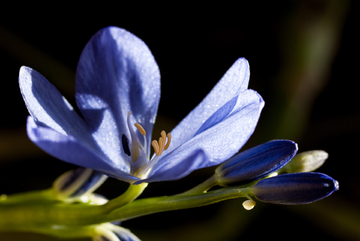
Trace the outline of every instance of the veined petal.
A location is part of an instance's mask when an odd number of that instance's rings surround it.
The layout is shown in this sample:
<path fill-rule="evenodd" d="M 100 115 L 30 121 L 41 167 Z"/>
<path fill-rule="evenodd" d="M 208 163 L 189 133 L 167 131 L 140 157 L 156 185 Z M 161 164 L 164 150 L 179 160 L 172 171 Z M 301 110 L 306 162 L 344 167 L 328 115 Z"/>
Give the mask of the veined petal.
<path fill-rule="evenodd" d="M 201 150 L 197 150 L 191 153 L 189 152 L 178 152 L 173 155 L 169 155 L 161 160 L 163 161 L 157 163 L 152 170 L 148 178 L 134 183 L 139 184 L 143 182 L 154 182 L 161 181 L 176 180 L 184 177 L 190 174 L 194 170 L 198 169 L 206 163 L 208 159 L 204 152 Z"/>
<path fill-rule="evenodd" d="M 285 174 L 261 180 L 251 188 L 251 191 L 255 196 L 260 201 L 278 204 L 288 204 L 286 205 L 305 204 L 310 203 L 326 197 L 330 195 L 335 191 L 339 189 L 339 183 L 329 176 L 322 173 L 311 173 L 303 173 Z"/>
<path fill-rule="evenodd" d="M 23 66 L 20 70 L 19 77 L 19 84 L 22 95 L 29 112 L 36 122 L 37 124 L 49 127 L 65 135 L 71 135 L 77 138 L 86 139 L 87 142 L 91 137 L 84 122 L 69 103 L 59 92 L 55 87 L 51 84 L 40 74 L 31 68 Z"/>
<path fill-rule="evenodd" d="M 124 181 L 131 182 L 138 180 L 139 179 L 129 174 L 129 167 L 115 162 L 109 159 L 97 150 L 92 147 L 80 142 L 72 136 L 68 135 L 64 135 L 53 129 L 46 127 L 38 126 L 35 122 L 32 117 L 28 117 L 27 126 L 27 132 L 30 140 L 43 150 L 53 156 L 63 161 L 96 170 L 104 174 Z"/>
<path fill-rule="evenodd" d="M 186 116 L 171 132 L 172 137 L 172 143 L 169 148 L 169 151 L 173 150 L 193 137 L 194 135 L 208 118 L 212 116 L 217 110 L 237 95 L 246 90 L 248 86 L 250 72 L 248 63 L 246 59 L 241 58 L 236 61 L 199 105 Z"/>
<path fill-rule="evenodd" d="M 297 144 L 292 141 L 286 140 L 273 140 L 242 152 L 236 155 L 219 166 L 215 171 L 218 179 L 218 183 L 224 184 L 238 182 L 251 182 L 262 178 L 277 170 L 290 161 L 297 151 Z"/>
<path fill-rule="evenodd" d="M 95 226 L 95 235 L 92 240 L 95 241 L 140 241 L 140 239 L 136 237 L 133 233 L 130 232 L 130 230 L 115 225 L 111 223 L 104 223 L 99 225 Z"/>
<path fill-rule="evenodd" d="M 221 117 L 221 122 L 215 121 L 212 126 L 207 126 L 203 132 L 199 133 L 176 149 L 172 153 L 168 150 L 164 151 L 163 155 L 172 155 L 175 153 L 187 152 L 191 153 L 198 149 L 202 149 L 208 158 L 208 162 L 204 163 L 202 167 L 207 167 L 219 164 L 220 163 L 229 158 L 239 151 L 239 150 L 247 141 L 254 131 L 264 103 L 260 95 L 254 91 L 250 90 L 246 90 L 239 95 L 235 108 L 231 113 Z M 220 110 L 221 115 L 224 113 Z"/>
<path fill-rule="evenodd" d="M 216 112 L 205 121 L 197 131 L 194 136 L 201 133 L 227 118 L 227 117 L 233 110 L 236 105 L 238 98 L 238 96 L 236 96 L 230 100 L 216 111 Z"/>
<path fill-rule="evenodd" d="M 160 76 L 158 68 L 154 58 L 145 43 L 135 36 L 123 29 L 115 27 L 107 27 L 96 33 L 90 40 L 85 47 L 82 53 L 78 64 L 76 76 L 76 98 L 78 106 L 85 119 L 92 131 L 95 139 L 102 143 L 106 142 L 106 144 L 119 149 L 119 154 L 125 156 L 120 147 L 122 134 L 130 136 L 126 121 L 127 119 L 128 111 L 131 111 L 136 121 L 142 125 L 146 131 L 151 134 L 157 111 L 160 95 Z M 148 147 L 148 151 L 150 147 L 151 135 L 148 135 Z M 109 156 L 114 155 L 112 152 Z"/>
<path fill-rule="evenodd" d="M 79 198 L 83 195 L 92 193 L 95 190 L 107 179 L 107 176 L 100 173 L 90 168 L 79 167 L 69 171 L 63 174 L 57 178 L 53 185 L 54 190 L 56 191 L 56 195 L 58 199 L 62 200 L 71 199 L 75 199 Z"/>

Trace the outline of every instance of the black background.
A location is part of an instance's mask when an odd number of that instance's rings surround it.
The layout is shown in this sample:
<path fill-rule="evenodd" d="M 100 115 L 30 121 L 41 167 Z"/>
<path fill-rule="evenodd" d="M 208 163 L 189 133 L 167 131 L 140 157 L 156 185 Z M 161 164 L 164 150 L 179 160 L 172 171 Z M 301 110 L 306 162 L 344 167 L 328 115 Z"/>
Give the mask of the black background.
<path fill-rule="evenodd" d="M 54 83 L 69 101 L 74 103 L 74 74 L 79 56 L 85 44 L 95 32 L 103 27 L 112 25 L 124 28 L 141 38 L 150 48 L 160 68 L 162 79 L 159 119 L 155 131 L 172 127 L 200 102 L 237 58 L 244 57 L 248 59 L 251 68 L 250 87 L 262 94 L 266 104 L 257 129 L 244 149 L 272 139 L 283 138 L 292 139 L 298 143 L 300 151 L 323 149 L 330 153 L 330 158 L 319 171 L 329 174 L 340 182 L 340 190 L 328 198 L 311 205 L 287 207 L 260 203 L 250 212 L 243 210 L 240 200 L 233 200 L 201 208 L 156 214 L 124 222 L 123 226 L 130 229 L 143 240 L 236 240 L 247 238 L 276 238 L 280 240 L 302 240 L 306 238 L 334 240 L 360 240 L 360 235 L 355 226 L 360 223 L 358 202 L 360 197 L 358 166 L 358 135 L 360 131 L 360 108 L 358 104 L 358 61 L 359 48 L 358 21 L 359 7 L 356 1 L 332 1 L 311 0 L 305 1 L 250 2 L 245 0 L 230 4 L 223 3 L 198 5 L 185 3 L 158 5 L 149 3 L 145 5 L 119 2 L 115 4 L 57 5 L 37 5 L 29 3 L 1 8 L 0 35 L 1 106 L 0 131 L 0 193 L 13 193 L 48 188 L 56 177 L 72 167 L 41 152 L 26 137 L 25 124 L 28 113 L 21 97 L 17 81 L 19 68 L 25 64 L 37 70 Z M 301 37 L 294 40 L 292 32 L 297 32 L 301 26 L 313 26 L 326 9 L 328 2 L 334 2 L 339 11 L 345 8 L 342 18 L 336 22 L 340 25 L 331 54 L 326 61 L 328 69 L 322 79 L 323 83 L 311 102 L 304 126 L 299 134 L 292 134 L 291 127 L 297 123 L 285 123 L 289 131 L 276 132 L 283 124 L 279 94 L 298 78 L 298 72 L 287 73 L 288 81 L 280 80 L 290 59 L 301 58 L 301 50 L 297 49 L 295 42 L 305 41 Z M 155 183 L 150 185 L 142 196 L 169 195 L 184 191 L 206 178 L 211 173 L 211 169 L 197 171 L 179 182 Z M 109 198 L 115 197 L 125 190 L 127 184 L 114 180 L 109 180 L 97 191 Z M 0 234 L 0 240 L 57 240 L 43 235 L 10 233 Z M 69 71 L 66 80 L 50 60 L 54 59 Z M 293 24 L 293 18 L 298 19 L 299 24 Z M 293 94 L 291 90 L 283 92 Z"/>

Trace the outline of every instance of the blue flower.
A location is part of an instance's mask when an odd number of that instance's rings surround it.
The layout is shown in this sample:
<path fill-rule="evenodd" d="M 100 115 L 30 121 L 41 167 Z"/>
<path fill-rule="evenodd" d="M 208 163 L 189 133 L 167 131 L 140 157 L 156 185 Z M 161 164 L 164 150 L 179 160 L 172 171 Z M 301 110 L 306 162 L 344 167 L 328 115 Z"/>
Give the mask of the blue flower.
<path fill-rule="evenodd" d="M 304 204 L 310 203 L 326 197 L 330 195 L 335 191 L 339 189 L 339 183 L 331 177 L 322 173 L 308 172 L 303 173 L 299 173 L 285 174 L 269 178 L 263 179 L 254 185 L 251 189 L 252 194 L 260 201 L 278 204 L 285 204 L 289 205 Z"/>
<path fill-rule="evenodd" d="M 96 33 L 86 45 L 80 57 L 76 74 L 76 101 L 81 117 L 73 108 L 65 98 L 39 73 L 28 67 L 22 67 L 19 76 L 20 89 L 29 112 L 31 116 L 27 119 L 27 132 L 30 139 L 38 146 L 49 154 L 67 162 L 96 170 L 106 175 L 131 183 L 162 181 L 182 178 L 194 170 L 219 164 L 234 155 L 246 142 L 254 131 L 264 103 L 262 97 L 256 92 L 247 88 L 249 79 L 249 63 L 243 58 L 238 59 L 201 103 L 193 110 L 168 134 L 163 130 L 158 140 L 150 141 L 160 99 L 160 76 L 158 67 L 149 49 L 140 39 L 123 29 L 115 27 L 107 27 Z M 153 146 L 155 154 L 150 156 L 151 146 Z"/>

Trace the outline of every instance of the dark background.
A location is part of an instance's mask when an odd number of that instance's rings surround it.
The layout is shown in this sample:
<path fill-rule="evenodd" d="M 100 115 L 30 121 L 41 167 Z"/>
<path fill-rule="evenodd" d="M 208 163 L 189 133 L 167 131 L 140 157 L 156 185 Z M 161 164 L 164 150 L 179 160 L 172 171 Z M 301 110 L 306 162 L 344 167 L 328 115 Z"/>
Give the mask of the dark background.
<path fill-rule="evenodd" d="M 7 194 L 49 188 L 55 178 L 73 166 L 50 157 L 35 147 L 26 137 L 25 124 L 28 113 L 22 99 L 17 82 L 19 68 L 23 65 L 30 66 L 41 73 L 60 90 L 69 101 L 74 103 L 74 75 L 78 59 L 83 48 L 92 35 L 103 27 L 112 25 L 124 28 L 141 38 L 150 48 L 159 66 L 162 77 L 161 96 L 158 120 L 154 134 L 163 129 L 168 131 L 201 101 L 237 58 L 244 57 L 248 59 L 251 69 L 250 87 L 262 95 L 266 103 L 258 127 L 244 149 L 257 145 L 272 139 L 292 139 L 298 143 L 300 151 L 319 149 L 326 150 L 330 156 L 325 165 L 318 170 L 330 175 L 340 182 L 340 190 L 328 198 L 310 205 L 294 206 L 282 206 L 258 203 L 253 211 L 246 211 L 241 207 L 242 200 L 233 200 L 201 208 L 155 214 L 124 222 L 123 226 L 130 229 L 142 240 L 237 240 L 249 238 L 276 238 L 280 240 L 326 239 L 331 240 L 360 240 L 360 211 L 359 202 L 360 196 L 357 152 L 360 129 L 360 109 L 358 102 L 359 35 L 357 34 L 359 18 L 359 4 L 355 1 L 296 0 L 271 2 L 240 1 L 229 4 L 224 3 L 196 5 L 174 4 L 169 5 L 116 3 L 116 4 L 37 6 L 33 3 L 2 7 L 0 21 L 1 104 L 0 133 L 0 193 Z M 170 195 L 189 189 L 212 174 L 212 168 L 197 171 L 180 181 L 150 184 L 142 196 Z M 127 184 L 114 180 L 108 180 L 97 192 L 111 198 L 118 196 L 125 190 Z M 0 240 L 58 240 L 37 234 L 0 233 Z"/>

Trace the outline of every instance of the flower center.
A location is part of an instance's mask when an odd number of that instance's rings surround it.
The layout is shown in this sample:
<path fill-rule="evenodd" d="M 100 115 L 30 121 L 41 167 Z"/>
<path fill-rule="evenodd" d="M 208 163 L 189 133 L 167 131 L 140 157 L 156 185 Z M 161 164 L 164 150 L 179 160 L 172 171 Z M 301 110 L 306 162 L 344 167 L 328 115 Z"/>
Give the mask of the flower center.
<path fill-rule="evenodd" d="M 163 130 L 160 134 L 160 139 L 151 141 L 151 145 L 153 148 L 155 153 L 154 157 L 150 159 L 150 154 L 147 145 L 146 131 L 141 124 L 137 123 L 134 124 L 135 128 L 133 128 L 130 120 L 131 112 L 129 112 L 127 121 L 130 132 L 131 138 L 131 142 L 124 133 L 122 136 L 122 145 L 125 155 L 129 156 L 130 172 L 133 175 L 142 178 L 146 178 L 155 164 L 156 164 L 159 158 L 158 157 L 162 154 L 164 150 L 167 150 L 171 142 L 171 134 L 167 133 Z M 136 134 L 135 132 L 136 128 L 143 138 L 142 143 L 139 139 L 140 135 Z"/>
<path fill-rule="evenodd" d="M 157 142 L 157 140 L 153 140 L 151 143 L 152 146 L 156 155 L 159 156 L 163 153 L 164 150 L 167 150 L 170 144 L 171 140 L 171 134 L 169 133 L 166 134 L 166 133 L 164 130 L 160 132 L 161 136 Z M 134 125 L 139 131 L 142 135 L 146 136 L 146 132 L 142 126 L 138 123 L 135 123 Z M 166 140 L 167 138 L 167 142 Z"/>

